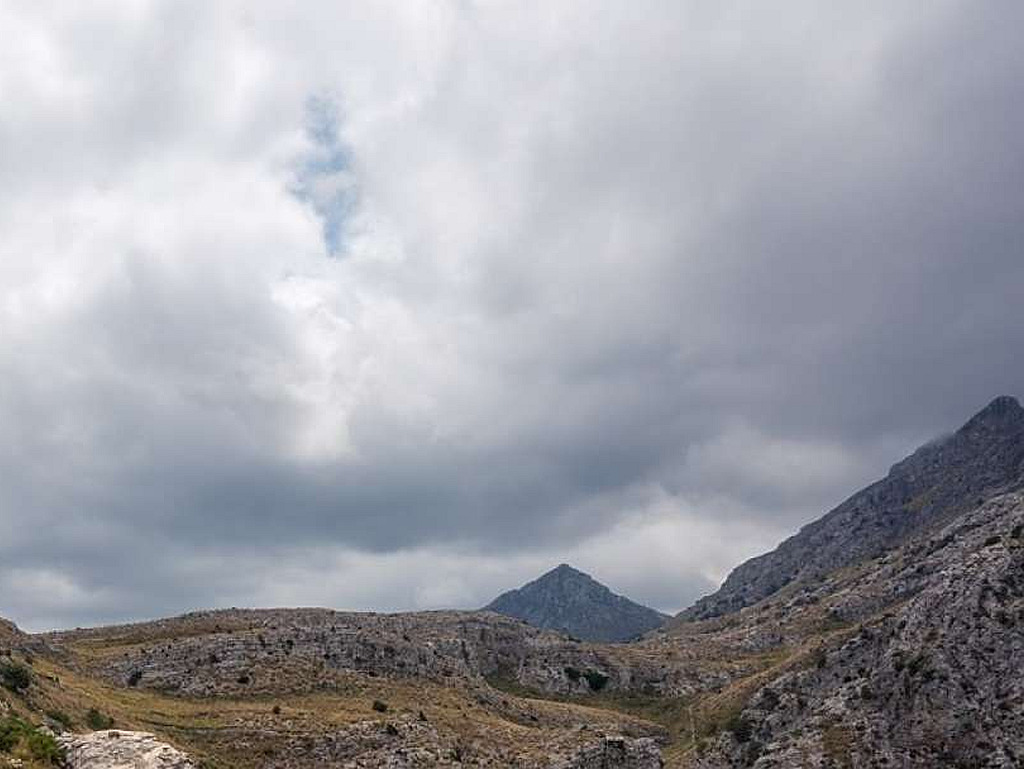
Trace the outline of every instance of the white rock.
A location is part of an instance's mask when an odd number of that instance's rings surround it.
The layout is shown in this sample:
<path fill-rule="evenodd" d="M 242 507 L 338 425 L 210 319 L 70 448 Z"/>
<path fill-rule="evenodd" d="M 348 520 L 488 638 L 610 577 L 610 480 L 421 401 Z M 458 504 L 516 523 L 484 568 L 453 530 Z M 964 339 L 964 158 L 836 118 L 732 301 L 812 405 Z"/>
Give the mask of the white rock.
<path fill-rule="evenodd" d="M 183 753 L 162 742 L 149 733 L 117 730 L 104 730 L 81 735 L 68 735 L 61 737 L 61 744 L 66 748 L 68 769 L 195 769 L 195 764 Z"/>

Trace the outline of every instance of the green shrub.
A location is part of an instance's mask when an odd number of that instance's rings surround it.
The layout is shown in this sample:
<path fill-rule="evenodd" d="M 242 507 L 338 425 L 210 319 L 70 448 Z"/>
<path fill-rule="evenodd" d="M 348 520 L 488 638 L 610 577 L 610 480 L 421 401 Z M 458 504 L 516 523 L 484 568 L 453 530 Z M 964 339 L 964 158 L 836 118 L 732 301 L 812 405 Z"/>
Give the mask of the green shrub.
<path fill-rule="evenodd" d="M 382 713 L 387 712 L 389 708 L 388 704 L 380 700 L 373 700 L 372 707 L 374 711 Z"/>
<path fill-rule="evenodd" d="M 602 690 L 610 680 L 608 676 L 598 671 L 592 670 L 588 670 L 583 674 L 587 681 L 592 691 L 597 692 Z"/>
<path fill-rule="evenodd" d="M 0 681 L 2 681 L 4 687 L 14 692 L 20 693 L 28 689 L 31 683 L 32 677 L 32 671 L 26 666 L 16 662 L 4 662 L 0 664 Z"/>
<path fill-rule="evenodd" d="M 43 762 L 58 766 L 62 765 L 64 760 L 64 752 L 52 736 L 40 730 L 16 716 L 9 716 L 0 720 L 0 752 L 7 753 L 17 752 L 21 756 L 27 757 L 38 762 Z"/>
<path fill-rule="evenodd" d="M 750 741 L 753 735 L 753 723 L 739 712 L 733 716 L 726 725 L 726 730 L 730 732 L 739 743 L 746 743 Z"/>
<path fill-rule="evenodd" d="M 90 729 L 97 731 L 109 729 L 113 726 L 113 719 L 95 708 L 91 708 L 86 715 L 86 723 Z"/>
<path fill-rule="evenodd" d="M 46 716 L 54 722 L 60 725 L 60 727 L 66 730 L 71 728 L 73 722 L 69 715 L 62 711 L 54 709 L 46 711 Z"/>
<path fill-rule="evenodd" d="M 34 760 L 47 762 L 54 765 L 63 765 L 64 752 L 53 737 L 49 734 L 34 729 L 25 736 L 22 743 L 23 747 Z"/>
<path fill-rule="evenodd" d="M 567 677 L 571 682 L 575 683 L 579 681 L 581 677 L 581 672 L 577 669 L 573 667 L 566 667 L 564 671 Z"/>

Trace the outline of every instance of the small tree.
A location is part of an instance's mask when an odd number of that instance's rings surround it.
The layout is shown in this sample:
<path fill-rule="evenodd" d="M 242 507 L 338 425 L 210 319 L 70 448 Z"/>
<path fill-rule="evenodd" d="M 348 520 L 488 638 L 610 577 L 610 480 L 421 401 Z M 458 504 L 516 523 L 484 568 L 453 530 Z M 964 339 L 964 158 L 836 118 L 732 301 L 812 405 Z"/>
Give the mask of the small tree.
<path fill-rule="evenodd" d="M 592 691 L 597 692 L 605 688 L 610 679 L 607 675 L 595 670 L 588 670 L 584 675 Z"/>

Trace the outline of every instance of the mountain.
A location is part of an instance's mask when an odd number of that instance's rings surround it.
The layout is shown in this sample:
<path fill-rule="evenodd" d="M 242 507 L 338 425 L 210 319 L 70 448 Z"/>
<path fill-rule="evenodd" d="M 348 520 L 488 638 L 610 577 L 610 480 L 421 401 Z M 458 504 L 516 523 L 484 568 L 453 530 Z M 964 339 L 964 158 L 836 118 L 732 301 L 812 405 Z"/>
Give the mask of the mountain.
<path fill-rule="evenodd" d="M 27 690 L 0 694 L 0 767 L 5 767 L 4 698 L 20 720 L 59 732 L 70 769 L 108 769 L 115 766 L 232 769 L 347 769 L 469 767 L 515 767 L 519 769 L 659 769 L 666 728 L 637 716 L 558 700 L 590 697 L 596 690 L 655 683 L 666 677 L 661 660 L 639 661 L 629 645 L 591 646 L 495 613 L 443 611 L 384 614 L 309 609 L 203 611 L 137 624 L 33 635 L 34 653 L 18 660 L 33 672 Z M 42 761 L 18 765 L 38 769 L 53 765 Z M 158 742 L 139 731 L 154 731 Z M 517 691 L 494 688 L 506 684 Z"/>
<path fill-rule="evenodd" d="M 1024 546 L 1024 490 L 1021 453 L 1022 409 L 1013 398 L 998 398 L 955 433 L 924 447 L 794 539 L 756 562 L 779 571 L 772 580 L 755 580 L 716 616 L 674 618 L 630 644 L 581 641 L 492 611 L 385 614 L 303 609 L 205 611 L 138 624 L 26 635 L 0 620 L 0 766 L 53 767 L 63 752 L 68 769 L 100 769 L 115 765 L 249 769 L 503 766 L 527 769 L 785 769 L 792 767 L 1012 767 L 1024 765 Z M 639 610 L 663 620 L 565 565 L 494 602 L 532 610 L 537 622 L 574 618 L 576 636 Z"/>
<path fill-rule="evenodd" d="M 1024 409 L 1014 397 L 999 396 L 952 435 L 925 445 L 891 468 L 888 476 L 858 492 L 824 516 L 803 528 L 773 551 L 743 563 L 731 573 L 717 592 L 705 597 L 679 615 L 686 620 L 706 619 L 730 613 L 756 603 L 794 581 L 813 581 L 835 570 L 879 555 L 917 533 L 931 529 L 998 492 L 1019 488 L 1024 482 Z"/>
<path fill-rule="evenodd" d="M 484 609 L 521 619 L 537 627 L 563 631 L 575 637 L 592 641 L 619 642 L 633 639 L 662 625 L 668 616 L 615 593 L 588 575 L 562 563 L 554 569 L 520 588 L 505 592 Z"/>
<path fill-rule="evenodd" d="M 1024 624 L 1024 494 L 1014 492 L 996 496 L 935 530 L 920 533 L 879 558 L 836 571 L 818 583 L 796 583 L 758 604 L 724 618 L 702 622 L 680 622 L 668 631 L 686 633 L 704 627 L 701 637 L 734 642 L 739 647 L 768 649 L 781 661 L 757 675 L 736 680 L 720 694 L 703 696 L 696 707 L 711 715 L 726 713 L 698 744 L 689 766 L 703 769 L 815 767 L 1018 767 L 1024 765 Z"/>

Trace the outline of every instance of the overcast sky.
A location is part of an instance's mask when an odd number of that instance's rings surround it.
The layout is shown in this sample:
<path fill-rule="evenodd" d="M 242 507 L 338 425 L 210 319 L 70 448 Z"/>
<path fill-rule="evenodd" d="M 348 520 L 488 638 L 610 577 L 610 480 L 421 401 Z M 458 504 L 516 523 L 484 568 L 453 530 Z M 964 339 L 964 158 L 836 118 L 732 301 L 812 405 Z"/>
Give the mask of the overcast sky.
<path fill-rule="evenodd" d="M 31 629 L 143 618 L 220 605 L 308 605 L 387 610 L 475 606 L 565 560 L 636 599 L 672 612 L 712 589 L 738 561 L 765 550 L 875 477 L 921 442 L 956 427 L 995 395 L 1024 391 L 1024 4 L 1013 2 L 684 2 L 183 2 L 2 3 L 0 7 L 0 596 L 0 613 Z"/>

